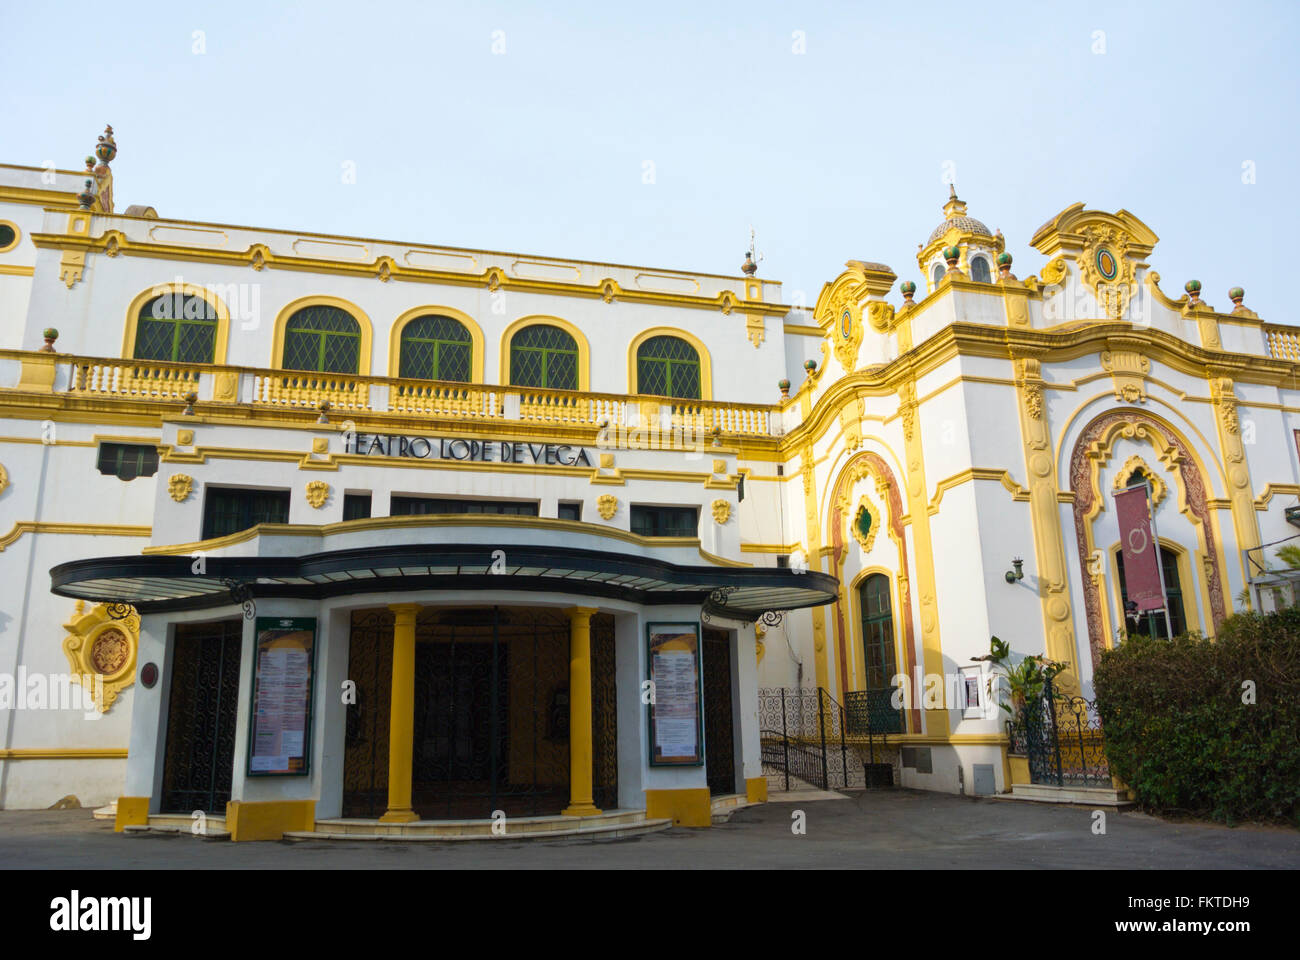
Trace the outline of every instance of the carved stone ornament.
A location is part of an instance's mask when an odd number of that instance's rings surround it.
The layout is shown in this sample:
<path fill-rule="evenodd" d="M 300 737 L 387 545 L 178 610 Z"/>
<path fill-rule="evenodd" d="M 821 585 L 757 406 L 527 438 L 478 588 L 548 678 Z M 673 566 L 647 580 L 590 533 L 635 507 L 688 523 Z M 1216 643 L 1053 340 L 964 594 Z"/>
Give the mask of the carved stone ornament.
<path fill-rule="evenodd" d="M 114 617 L 108 605 L 100 604 L 85 613 L 83 601 L 78 601 L 76 613 L 64 627 L 69 632 L 62 644 L 70 668 L 71 680 L 82 685 L 99 712 L 104 713 L 113 705 L 121 691 L 133 683 L 139 639 L 140 618 L 134 609 L 128 607 L 126 616 Z"/>
<path fill-rule="evenodd" d="M 731 511 L 731 506 L 729 502 L 723 499 L 715 499 L 711 505 L 712 516 L 715 522 L 720 525 L 724 524 L 728 521 Z"/>
<path fill-rule="evenodd" d="M 864 553 L 869 553 L 873 547 L 880 525 L 880 516 L 878 510 L 866 496 L 861 496 L 857 508 L 850 517 L 850 531 L 853 537 L 858 543 Z M 865 525 L 866 533 L 862 532 Z"/>
<path fill-rule="evenodd" d="M 2 464 L 0 464 L 0 494 L 2 494 L 9 484 L 9 478 L 6 470 Z"/>
<path fill-rule="evenodd" d="M 1083 250 L 1077 262 L 1083 283 L 1091 289 L 1096 297 L 1101 314 L 1108 319 L 1121 319 L 1127 310 L 1135 286 L 1136 266 L 1128 251 L 1131 239 L 1126 232 L 1114 226 L 1096 224 L 1085 227 L 1082 232 L 1085 239 Z"/>
<path fill-rule="evenodd" d="M 1133 475 L 1140 469 L 1150 481 L 1151 489 L 1151 502 L 1153 507 L 1158 506 L 1168 493 L 1168 488 L 1166 484 L 1150 467 L 1141 456 L 1136 454 L 1129 457 L 1116 473 L 1113 483 L 1113 489 L 1120 490 L 1128 486 Z"/>
<path fill-rule="evenodd" d="M 173 474 L 168 481 L 168 492 L 172 499 L 179 503 L 184 502 L 190 495 L 193 489 L 193 477 L 183 474 Z"/>
<path fill-rule="evenodd" d="M 324 481 L 316 480 L 306 484 L 305 492 L 307 501 L 313 508 L 318 509 L 324 506 L 329 496 L 330 490 L 330 485 Z"/>
<path fill-rule="evenodd" d="M 602 519 L 607 521 L 613 518 L 617 510 L 618 498 L 611 494 L 604 494 L 597 498 L 597 510 Z"/>

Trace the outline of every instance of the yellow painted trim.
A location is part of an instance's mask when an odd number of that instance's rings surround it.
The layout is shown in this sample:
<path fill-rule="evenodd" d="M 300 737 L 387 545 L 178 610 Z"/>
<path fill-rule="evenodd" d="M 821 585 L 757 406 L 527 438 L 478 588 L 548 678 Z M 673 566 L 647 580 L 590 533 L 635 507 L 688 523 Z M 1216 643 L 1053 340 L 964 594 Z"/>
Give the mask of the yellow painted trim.
<path fill-rule="evenodd" d="M 25 760 L 104 759 L 125 759 L 128 754 L 127 748 L 18 748 L 0 749 L 0 761 Z"/>
<path fill-rule="evenodd" d="M 746 800 L 750 803 L 763 803 L 768 801 L 768 782 L 766 777 L 758 777 L 754 778 L 746 778 L 745 782 L 746 794 Z"/>
<path fill-rule="evenodd" d="M 32 521 L 17 521 L 9 532 L 0 538 L 0 553 L 27 533 L 106 536 L 149 537 L 153 534 L 151 526 L 131 525 L 114 525 L 86 523 Z"/>
<path fill-rule="evenodd" d="M 406 325 L 417 318 L 430 315 L 447 316 L 460 322 L 471 336 L 471 382 L 481 385 L 484 381 L 484 362 L 485 342 L 482 330 L 470 315 L 454 308 L 440 305 L 425 305 L 405 311 L 393 322 L 390 332 L 388 352 L 388 376 L 395 379 L 399 377 L 401 332 Z"/>
<path fill-rule="evenodd" d="M 780 554 L 789 554 L 794 552 L 798 545 L 748 543 L 741 543 L 740 547 L 741 553 Z"/>
<path fill-rule="evenodd" d="M 226 364 L 230 319 L 227 305 L 212 290 L 190 283 L 173 282 L 160 283 L 137 294 L 131 301 L 127 309 L 121 357 L 128 360 L 133 359 L 139 315 L 144 305 L 154 298 L 177 293 L 189 296 L 198 296 L 212 307 L 216 314 L 217 323 L 212 364 L 221 365 Z"/>
<path fill-rule="evenodd" d="M 556 326 L 566 331 L 574 338 L 578 352 L 578 392 L 586 392 L 590 391 L 590 349 L 586 334 L 570 321 L 551 315 L 534 314 L 521 317 L 509 325 L 502 334 L 499 348 L 500 386 L 511 385 L 510 374 L 510 350 L 511 342 L 516 333 L 528 326 L 539 325 L 549 325 Z"/>
<path fill-rule="evenodd" d="M 784 333 L 792 335 L 807 336 L 822 338 L 825 336 L 825 332 L 818 326 L 812 326 L 788 324 L 783 327 Z"/>
<path fill-rule="evenodd" d="M 125 827 L 131 825 L 148 825 L 150 797 L 123 797 L 118 798 L 116 802 L 116 811 L 114 828 L 115 832 L 122 832 Z"/>
<path fill-rule="evenodd" d="M 637 352 L 641 344 L 655 336 L 673 336 L 688 342 L 696 350 L 700 365 L 700 379 L 701 395 L 699 399 L 712 401 L 713 393 L 711 355 L 702 341 L 693 334 L 680 328 L 659 326 L 643 331 L 633 339 L 628 348 L 628 367 L 627 390 L 629 396 L 652 396 L 640 393 L 637 372 Z"/>
<path fill-rule="evenodd" d="M 30 276 L 34 276 L 34 266 L 14 265 L 0 265 L 0 275 Z"/>
<path fill-rule="evenodd" d="M 1030 502 L 1030 492 L 1018 484 L 1008 470 L 995 468 L 969 468 L 940 481 L 936 486 L 935 492 L 928 505 L 927 512 L 931 515 L 938 514 L 944 494 L 947 490 L 975 480 L 992 480 L 1000 482 L 1012 496 L 1012 500 L 1018 502 Z"/>
<path fill-rule="evenodd" d="M 1278 484 L 1268 483 L 1262 495 L 1255 500 L 1255 510 L 1260 511 L 1268 511 L 1271 499 L 1276 495 L 1290 495 L 1300 497 L 1300 484 Z"/>
<path fill-rule="evenodd" d="M 273 331 L 271 368 L 283 369 L 284 338 L 288 320 L 299 310 L 316 305 L 336 307 L 345 311 L 357 321 L 360 332 L 360 343 L 358 369 L 355 373 L 361 376 L 371 376 L 372 325 L 368 315 L 352 302 L 332 296 L 314 295 L 297 299 L 284 306 L 277 316 Z"/>
<path fill-rule="evenodd" d="M 712 811 L 709 791 L 706 787 L 687 789 L 649 789 L 645 791 L 646 815 L 647 819 L 659 819 L 672 818 L 674 826 L 701 827 L 708 827 L 712 825 Z"/>
<path fill-rule="evenodd" d="M 227 801 L 224 823 L 232 842 L 267 840 L 280 840 L 287 831 L 313 831 L 315 826 L 315 799 L 254 802 L 242 801 Z"/>

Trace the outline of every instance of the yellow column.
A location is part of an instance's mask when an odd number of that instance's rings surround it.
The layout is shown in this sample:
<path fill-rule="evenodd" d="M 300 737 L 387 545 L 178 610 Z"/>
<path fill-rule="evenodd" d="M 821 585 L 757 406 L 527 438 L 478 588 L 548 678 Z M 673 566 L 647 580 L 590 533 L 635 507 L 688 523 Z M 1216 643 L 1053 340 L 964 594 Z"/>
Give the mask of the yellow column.
<path fill-rule="evenodd" d="M 417 604 L 396 604 L 389 607 L 395 614 L 393 649 L 389 738 L 390 746 L 388 789 L 388 808 L 381 818 L 382 822 L 411 822 L 419 819 L 411 805 L 413 749 L 415 641 L 415 618 L 421 607 Z"/>
<path fill-rule="evenodd" d="M 593 804 L 593 758 L 592 691 L 590 624 L 591 616 L 597 612 L 596 608 L 576 607 L 567 610 L 571 626 L 570 649 L 570 688 L 569 692 L 570 718 L 569 728 L 570 748 L 571 802 L 561 815 L 579 817 L 599 815 L 602 811 Z"/>

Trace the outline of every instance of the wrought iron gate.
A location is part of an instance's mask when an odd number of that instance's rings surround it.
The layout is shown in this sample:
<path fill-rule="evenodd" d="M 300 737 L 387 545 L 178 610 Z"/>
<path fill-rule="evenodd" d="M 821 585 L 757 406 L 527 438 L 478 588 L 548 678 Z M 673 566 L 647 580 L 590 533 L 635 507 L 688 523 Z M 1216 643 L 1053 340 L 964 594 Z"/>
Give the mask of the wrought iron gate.
<path fill-rule="evenodd" d="M 1027 757 L 1031 783 L 1059 786 L 1111 786 L 1111 779 L 1104 750 L 1104 737 L 1095 702 L 1078 696 L 1057 697 L 1048 679 L 1042 698 L 1026 704 L 1016 721 L 1007 721 L 1011 753 Z"/>
<path fill-rule="evenodd" d="M 344 763 L 343 816 L 372 819 L 380 816 L 386 810 L 388 778 L 389 733 L 394 616 L 389 610 L 354 612 L 351 623 L 348 677 L 355 685 L 355 701 L 347 707 Z"/>
<path fill-rule="evenodd" d="M 597 614 L 592 617 L 591 631 L 593 729 L 593 801 L 600 809 L 611 810 L 618 807 L 617 700 L 614 621 L 613 615 Z"/>
<path fill-rule="evenodd" d="M 901 713 L 870 691 L 847 693 L 847 708 L 841 705 L 823 688 L 771 688 L 758 691 L 762 767 L 765 774 L 780 777 L 782 788 L 788 790 L 799 781 L 824 790 L 831 790 L 893 784 L 891 768 L 898 750 L 888 744 L 888 734 L 902 732 Z"/>
<path fill-rule="evenodd" d="M 243 624 L 235 620 L 212 623 L 177 625 L 174 636 L 160 812 L 187 813 L 197 810 L 223 815 L 231 794 Z"/>
<path fill-rule="evenodd" d="M 490 817 L 498 809 L 510 816 L 556 815 L 569 802 L 569 619 L 555 611 L 501 607 L 463 609 L 425 608 L 416 620 L 415 705 L 411 804 L 422 819 L 473 819 Z M 386 809 L 392 663 L 393 615 L 387 611 L 361 611 L 353 615 L 349 676 L 357 685 L 356 703 L 348 707 L 343 806 L 344 817 L 375 818 Z M 617 730 L 612 618 L 597 617 L 592 622 L 593 782 L 595 802 L 613 807 L 617 805 Z"/>
<path fill-rule="evenodd" d="M 703 632 L 702 657 L 703 710 L 704 714 L 706 779 L 710 795 L 731 794 L 735 792 L 735 761 L 733 731 L 733 714 L 730 639 L 729 633 L 705 628 Z"/>

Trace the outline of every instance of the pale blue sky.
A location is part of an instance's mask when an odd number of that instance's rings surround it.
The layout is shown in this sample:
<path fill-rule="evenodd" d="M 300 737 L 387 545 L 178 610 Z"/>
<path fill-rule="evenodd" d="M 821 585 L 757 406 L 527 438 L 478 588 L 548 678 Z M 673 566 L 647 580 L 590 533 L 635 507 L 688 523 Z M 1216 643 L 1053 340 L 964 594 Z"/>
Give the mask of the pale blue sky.
<path fill-rule="evenodd" d="M 1039 271 L 1043 260 L 1027 243 L 1036 226 L 1074 202 L 1137 214 L 1162 238 L 1151 261 L 1171 297 L 1196 276 L 1209 303 L 1226 310 L 1230 285 L 1246 287 L 1246 304 L 1273 322 L 1293 322 L 1297 136 L 1297 3 L 808 3 L 220 3 L 9 3 L 0 16 L 0 162 L 78 168 L 108 121 L 121 148 L 114 166 L 117 204 L 151 203 L 164 216 L 735 274 L 754 223 L 765 259 L 759 271 L 812 301 L 847 259 L 878 260 L 919 283 L 915 250 L 941 218 L 943 164 L 951 162 L 970 214 L 1004 231 L 1020 277 Z M 356 163 L 356 184 L 342 183 L 345 161 Z M 804 31 L 806 54 L 792 53 L 794 31 Z M 493 54 L 493 31 L 504 31 L 505 54 Z M 645 160 L 655 163 L 655 184 L 642 183 Z M 193 53 L 195 30 L 203 30 L 206 53 Z M 1254 162 L 1255 184 L 1241 182 L 1246 161 Z M 1106 52 L 1092 52 L 1102 30 Z"/>

